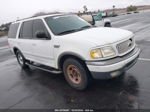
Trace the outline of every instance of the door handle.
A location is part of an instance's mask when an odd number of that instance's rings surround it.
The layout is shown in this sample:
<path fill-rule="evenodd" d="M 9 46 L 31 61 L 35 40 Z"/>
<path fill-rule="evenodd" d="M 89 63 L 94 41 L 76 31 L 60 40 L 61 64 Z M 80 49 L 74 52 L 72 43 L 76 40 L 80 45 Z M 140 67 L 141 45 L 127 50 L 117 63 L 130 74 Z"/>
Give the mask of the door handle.
<path fill-rule="evenodd" d="M 61 46 L 59 45 L 54 45 L 54 48 L 59 48 Z"/>

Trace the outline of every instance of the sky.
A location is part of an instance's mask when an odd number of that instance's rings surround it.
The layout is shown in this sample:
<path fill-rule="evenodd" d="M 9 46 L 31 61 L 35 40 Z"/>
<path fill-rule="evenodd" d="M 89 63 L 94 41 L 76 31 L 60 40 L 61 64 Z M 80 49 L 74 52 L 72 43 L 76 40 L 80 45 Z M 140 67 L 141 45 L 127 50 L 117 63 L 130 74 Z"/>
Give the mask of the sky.
<path fill-rule="evenodd" d="M 0 0 L 0 5 L 1 3 L 0 10 L 0 24 L 9 22 L 24 18 L 29 17 L 38 12 L 44 12 L 61 11 L 69 12 L 72 11 L 81 11 L 83 10 L 83 6 L 86 5 L 89 10 L 94 10 L 101 9 L 99 10 L 110 9 L 114 4 L 116 7 L 117 8 L 124 8 L 130 5 L 150 5 L 150 0 Z"/>

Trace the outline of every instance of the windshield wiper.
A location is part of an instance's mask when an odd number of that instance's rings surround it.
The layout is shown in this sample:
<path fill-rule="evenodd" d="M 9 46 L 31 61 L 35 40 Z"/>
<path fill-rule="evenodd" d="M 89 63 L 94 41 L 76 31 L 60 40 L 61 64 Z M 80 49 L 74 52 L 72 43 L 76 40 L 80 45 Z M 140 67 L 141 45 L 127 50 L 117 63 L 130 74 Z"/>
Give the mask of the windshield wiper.
<path fill-rule="evenodd" d="M 80 30 L 78 29 L 72 29 L 74 30 L 70 30 L 64 31 L 63 32 L 56 34 L 59 35 L 60 35 L 72 33 Z"/>
<path fill-rule="evenodd" d="M 88 25 L 86 26 L 84 26 L 79 29 L 85 29 L 93 27 Z"/>
<path fill-rule="evenodd" d="M 89 28 L 93 27 L 88 25 L 86 26 L 84 26 L 78 29 L 69 30 L 58 33 L 57 35 L 60 35 L 67 34 L 79 31 Z"/>

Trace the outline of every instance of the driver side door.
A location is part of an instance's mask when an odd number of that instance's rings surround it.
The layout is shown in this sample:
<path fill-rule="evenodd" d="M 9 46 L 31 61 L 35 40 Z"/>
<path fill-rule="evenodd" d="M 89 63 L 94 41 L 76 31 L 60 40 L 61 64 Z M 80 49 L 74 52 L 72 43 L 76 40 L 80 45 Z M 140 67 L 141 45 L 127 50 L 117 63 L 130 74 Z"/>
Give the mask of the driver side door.
<path fill-rule="evenodd" d="M 36 19 L 38 20 L 34 20 L 33 23 L 33 35 L 34 41 L 32 41 L 33 54 L 34 56 L 35 62 L 49 66 L 54 67 L 54 61 L 53 46 L 53 42 L 52 38 L 51 38 L 49 33 L 42 19 Z M 36 34 L 38 33 L 36 32 L 44 32 L 46 35 L 46 37 L 38 38 Z"/>

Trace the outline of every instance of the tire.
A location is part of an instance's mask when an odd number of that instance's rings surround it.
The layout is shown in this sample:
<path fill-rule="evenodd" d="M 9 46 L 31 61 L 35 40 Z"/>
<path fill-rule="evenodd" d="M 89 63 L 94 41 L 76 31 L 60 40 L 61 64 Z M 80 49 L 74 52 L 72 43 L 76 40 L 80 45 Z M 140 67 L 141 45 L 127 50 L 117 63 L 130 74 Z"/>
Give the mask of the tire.
<path fill-rule="evenodd" d="M 26 60 L 23 55 L 20 51 L 17 51 L 16 54 L 17 60 L 19 64 L 21 67 L 22 68 L 24 69 L 29 67 L 30 66 L 26 65 Z"/>
<path fill-rule="evenodd" d="M 89 83 L 92 78 L 92 76 L 91 78 L 88 70 L 86 66 L 81 62 L 76 59 L 72 58 L 69 58 L 68 60 L 67 58 L 63 64 L 63 70 L 65 77 L 65 78 L 71 87 L 72 87 L 78 90 L 83 90 L 87 88 Z"/>
<path fill-rule="evenodd" d="M 110 23 L 106 23 L 105 26 L 106 27 L 111 27 L 111 24 Z"/>

